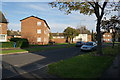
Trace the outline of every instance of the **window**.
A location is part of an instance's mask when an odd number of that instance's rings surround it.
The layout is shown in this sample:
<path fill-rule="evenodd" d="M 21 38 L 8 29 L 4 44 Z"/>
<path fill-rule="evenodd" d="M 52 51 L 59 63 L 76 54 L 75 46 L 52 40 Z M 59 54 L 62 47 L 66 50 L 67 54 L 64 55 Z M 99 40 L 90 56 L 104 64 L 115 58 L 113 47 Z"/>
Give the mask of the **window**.
<path fill-rule="evenodd" d="M 0 28 L 2 26 L 0 23 Z"/>
<path fill-rule="evenodd" d="M 41 42 L 41 38 L 37 38 L 37 42 Z"/>
<path fill-rule="evenodd" d="M 40 28 L 38 31 L 37 29 L 37 33 L 40 34 L 41 32 Z"/>
<path fill-rule="evenodd" d="M 62 35 L 61 38 L 64 38 Z"/>
<path fill-rule="evenodd" d="M 37 25 L 40 26 L 41 24 L 41 22 L 37 22 Z"/>
<path fill-rule="evenodd" d="M 53 36 L 53 38 L 57 38 L 55 37 Z"/>
<path fill-rule="evenodd" d="M 105 35 L 102 36 L 105 37 Z"/>
<path fill-rule="evenodd" d="M 110 35 L 107 36 L 110 37 Z"/>
<path fill-rule="evenodd" d="M 5 40 L 5 35 L 0 35 L 0 40 Z"/>
<path fill-rule="evenodd" d="M 44 34 L 47 34 L 47 30 L 46 31 L 45 29 Z"/>
<path fill-rule="evenodd" d="M 48 35 L 49 37 L 49 32 Z"/>
<path fill-rule="evenodd" d="M 56 37 L 59 38 L 60 38 L 60 36 Z"/>

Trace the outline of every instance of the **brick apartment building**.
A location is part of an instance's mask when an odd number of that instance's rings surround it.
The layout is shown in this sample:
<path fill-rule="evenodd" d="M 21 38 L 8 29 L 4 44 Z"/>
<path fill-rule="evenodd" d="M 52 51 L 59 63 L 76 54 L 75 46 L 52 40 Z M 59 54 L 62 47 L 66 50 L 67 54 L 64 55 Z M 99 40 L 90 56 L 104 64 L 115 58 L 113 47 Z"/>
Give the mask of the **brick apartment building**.
<path fill-rule="evenodd" d="M 0 42 L 7 42 L 7 29 L 8 21 L 7 20 L 1 11 L 0 12 Z"/>
<path fill-rule="evenodd" d="M 107 32 L 103 34 L 103 39 L 102 37 L 103 42 L 112 42 L 112 34 L 111 33 L 107 33 Z"/>
<path fill-rule="evenodd" d="M 45 45 L 43 44 L 48 44 L 49 40 L 50 27 L 48 25 L 46 21 L 40 18 L 34 16 L 30 16 L 30 17 L 25 18 L 19 21 L 21 21 L 21 37 L 24 38 L 28 39 L 29 43 L 32 44 L 40 44 Z"/>

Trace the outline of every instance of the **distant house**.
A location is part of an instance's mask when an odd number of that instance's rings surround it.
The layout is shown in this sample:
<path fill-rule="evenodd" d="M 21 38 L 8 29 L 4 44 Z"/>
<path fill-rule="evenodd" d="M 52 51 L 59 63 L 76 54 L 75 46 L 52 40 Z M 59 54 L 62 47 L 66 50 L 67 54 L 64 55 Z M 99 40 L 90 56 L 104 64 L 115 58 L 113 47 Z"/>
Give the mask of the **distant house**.
<path fill-rule="evenodd" d="M 21 38 L 21 32 L 19 30 L 15 31 L 11 30 L 7 30 L 7 37 L 8 41 L 12 38 Z"/>
<path fill-rule="evenodd" d="M 27 38 L 31 45 L 32 44 L 40 44 L 45 45 L 43 44 L 48 44 L 49 40 L 50 27 L 48 25 L 46 21 L 40 18 L 34 16 L 30 16 L 30 17 L 25 18 L 19 21 L 21 21 L 21 37 L 23 38 Z"/>
<path fill-rule="evenodd" d="M 54 41 L 56 43 L 65 43 L 66 42 L 66 38 L 64 37 L 63 33 L 52 33 L 53 38 L 52 41 Z"/>
<path fill-rule="evenodd" d="M 102 37 L 103 42 L 112 42 L 112 34 L 110 33 L 105 32 Z"/>
<path fill-rule="evenodd" d="M 80 34 L 74 38 L 73 41 L 75 42 L 79 41 L 83 41 L 86 42 L 91 41 L 91 35 L 85 34 Z"/>
<path fill-rule="evenodd" d="M 8 21 L 7 20 L 1 11 L 0 12 L 0 42 L 7 42 L 7 29 Z"/>

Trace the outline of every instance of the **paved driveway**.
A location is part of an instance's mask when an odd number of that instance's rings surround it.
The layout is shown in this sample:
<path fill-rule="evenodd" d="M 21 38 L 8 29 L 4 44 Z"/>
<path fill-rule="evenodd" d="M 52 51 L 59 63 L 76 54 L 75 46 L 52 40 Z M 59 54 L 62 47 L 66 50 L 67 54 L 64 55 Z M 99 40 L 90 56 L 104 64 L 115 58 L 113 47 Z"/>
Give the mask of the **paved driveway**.
<path fill-rule="evenodd" d="M 35 76 L 40 77 L 44 77 L 44 78 L 47 76 L 43 75 L 46 74 L 44 70 L 45 70 L 44 67 L 51 63 L 65 59 L 70 58 L 77 55 L 81 54 L 84 52 L 80 52 L 80 49 L 75 47 L 70 47 L 72 48 L 67 48 L 52 50 L 39 52 L 29 53 L 18 54 L 10 55 L 5 55 L 1 58 L 3 58 L 2 61 L 2 68 L 3 66 L 2 73 L 3 79 L 5 78 L 9 78 L 13 77 L 13 78 L 17 77 L 18 74 L 19 76 L 19 77 L 23 74 L 27 76 L 28 78 L 32 77 L 34 78 Z M 28 75 L 28 73 L 32 74 L 32 76 L 30 75 Z M 48 73 L 47 77 L 48 75 L 49 75 Z"/>

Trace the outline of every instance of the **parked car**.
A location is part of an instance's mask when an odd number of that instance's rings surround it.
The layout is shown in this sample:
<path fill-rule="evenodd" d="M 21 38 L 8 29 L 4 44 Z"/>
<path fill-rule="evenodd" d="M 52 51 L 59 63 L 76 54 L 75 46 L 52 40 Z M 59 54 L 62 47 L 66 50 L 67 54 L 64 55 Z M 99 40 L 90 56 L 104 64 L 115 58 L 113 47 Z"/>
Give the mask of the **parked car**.
<path fill-rule="evenodd" d="M 83 51 L 91 51 L 96 50 L 97 44 L 94 42 L 87 42 L 83 45 L 82 45 L 80 49 Z"/>
<path fill-rule="evenodd" d="M 86 44 L 82 41 L 78 41 L 80 42 L 76 42 L 76 47 L 80 47 L 84 44 Z"/>
<path fill-rule="evenodd" d="M 50 46 L 51 45 L 54 45 L 56 43 L 53 41 L 49 41 Z"/>

